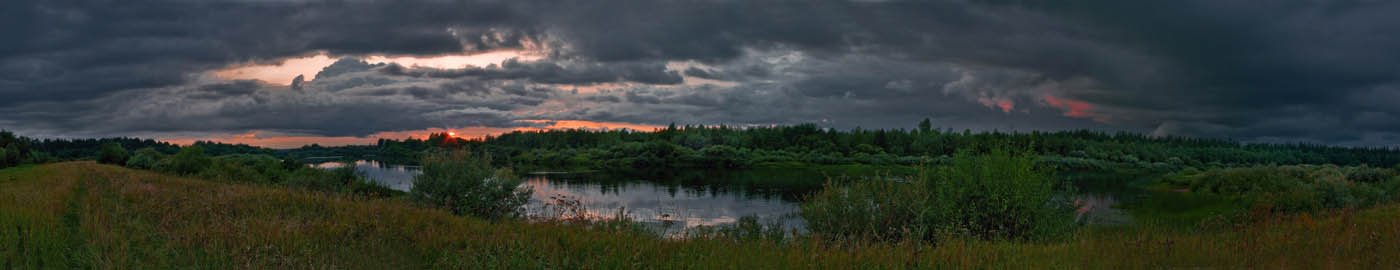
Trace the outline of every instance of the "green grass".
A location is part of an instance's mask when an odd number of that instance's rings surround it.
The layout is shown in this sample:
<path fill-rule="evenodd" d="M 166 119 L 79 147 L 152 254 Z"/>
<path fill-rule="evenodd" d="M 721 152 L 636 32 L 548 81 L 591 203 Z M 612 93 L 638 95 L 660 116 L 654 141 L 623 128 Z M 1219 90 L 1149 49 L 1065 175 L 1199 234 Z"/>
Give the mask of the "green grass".
<path fill-rule="evenodd" d="M 832 242 L 816 236 L 785 242 L 714 239 L 666 240 L 636 232 L 598 229 L 579 224 L 490 222 L 417 206 L 402 198 L 377 199 L 247 184 L 220 183 L 84 162 L 74 162 L 0 170 L 0 269 L 132 268 L 391 269 L 456 268 L 483 269 L 606 269 L 629 268 L 676 269 L 814 269 L 975 268 L 1101 268 L 1108 269 L 1169 268 L 1392 268 L 1400 264 L 1400 206 L 1392 205 L 1316 218 L 1307 215 L 1272 219 L 1217 232 L 1180 232 L 1148 226 L 1123 228 L 1087 228 L 1067 240 L 1042 243 L 972 240 L 949 240 L 936 247 L 914 243 Z"/>

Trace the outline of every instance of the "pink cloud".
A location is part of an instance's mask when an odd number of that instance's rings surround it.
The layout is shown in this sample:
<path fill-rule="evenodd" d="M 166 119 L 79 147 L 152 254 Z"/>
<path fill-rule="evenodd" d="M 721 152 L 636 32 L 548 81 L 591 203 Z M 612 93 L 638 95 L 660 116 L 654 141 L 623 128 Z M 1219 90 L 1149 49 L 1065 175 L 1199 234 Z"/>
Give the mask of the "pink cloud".
<path fill-rule="evenodd" d="M 1014 102 L 1007 100 L 997 99 L 993 99 L 982 97 L 977 99 L 977 101 L 985 106 L 991 107 L 995 107 L 1001 109 L 1004 113 L 1008 113 L 1014 109 Z"/>
<path fill-rule="evenodd" d="M 1103 115 L 1098 115 L 1091 112 L 1094 107 L 1092 104 L 1086 102 L 1057 98 L 1050 95 L 1043 95 L 1042 97 L 1046 103 L 1053 107 L 1059 108 L 1064 111 L 1063 115 L 1066 116 L 1080 118 L 1090 118 L 1100 122 L 1107 122 L 1108 117 Z"/>
<path fill-rule="evenodd" d="M 434 128 L 418 130 L 383 132 L 364 137 L 338 136 L 261 136 L 256 132 L 251 132 L 221 137 L 164 139 L 163 141 L 179 145 L 190 145 L 197 141 L 210 141 L 234 144 L 245 144 L 254 146 L 283 149 L 300 147 L 305 145 L 316 144 L 325 146 L 364 145 L 374 144 L 380 139 L 393 139 L 400 140 L 410 138 L 424 139 L 433 133 L 444 133 L 451 132 L 457 137 L 472 139 L 503 134 L 514 131 L 524 131 L 558 129 L 619 129 L 623 128 L 641 131 L 651 131 L 663 128 L 663 126 L 610 122 L 600 122 L 576 120 L 558 120 L 553 122 L 550 126 L 539 128 L 525 128 L 466 127 L 453 129 Z M 539 123 L 552 122 L 546 120 L 524 120 L 528 122 Z"/>

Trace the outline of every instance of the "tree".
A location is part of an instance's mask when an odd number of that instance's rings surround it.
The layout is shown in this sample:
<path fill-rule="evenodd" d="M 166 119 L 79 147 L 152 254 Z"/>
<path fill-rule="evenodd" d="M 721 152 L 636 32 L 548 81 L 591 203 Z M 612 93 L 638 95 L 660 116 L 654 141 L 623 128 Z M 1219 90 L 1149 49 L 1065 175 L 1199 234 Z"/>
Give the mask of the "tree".
<path fill-rule="evenodd" d="M 127 151 L 118 143 L 106 143 L 101 146 L 97 160 L 99 163 L 108 164 L 125 165 L 129 156 Z"/>
<path fill-rule="evenodd" d="M 918 125 L 918 126 L 920 133 L 926 134 L 931 132 L 932 130 L 932 125 L 930 119 L 926 118 L 925 117 Z"/>

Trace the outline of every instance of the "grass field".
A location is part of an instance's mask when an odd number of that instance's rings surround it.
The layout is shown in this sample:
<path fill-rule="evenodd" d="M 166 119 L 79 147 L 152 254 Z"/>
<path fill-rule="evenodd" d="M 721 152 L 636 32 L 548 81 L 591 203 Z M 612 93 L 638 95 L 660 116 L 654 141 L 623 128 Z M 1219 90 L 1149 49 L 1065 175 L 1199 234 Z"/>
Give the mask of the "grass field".
<path fill-rule="evenodd" d="M 613 269 L 617 268 L 704 269 L 877 269 L 946 267 L 1039 268 L 1165 268 L 1188 267 L 1239 268 L 1394 268 L 1400 265 L 1400 206 L 1390 205 L 1324 217 L 1293 216 L 1230 228 L 1202 232 L 1175 226 L 1145 224 L 1126 228 L 1086 228 L 1067 241 L 1046 243 L 951 241 L 935 247 L 917 243 L 865 243 L 820 240 L 816 236 L 781 242 L 711 239 L 667 240 L 629 230 L 609 230 L 569 224 L 483 221 L 418 207 L 403 199 L 372 199 L 260 186 L 216 183 L 86 162 L 71 162 L 0 170 L 0 269 L 137 268 L 309 268 L 398 269 L 447 268 L 494 269 Z"/>

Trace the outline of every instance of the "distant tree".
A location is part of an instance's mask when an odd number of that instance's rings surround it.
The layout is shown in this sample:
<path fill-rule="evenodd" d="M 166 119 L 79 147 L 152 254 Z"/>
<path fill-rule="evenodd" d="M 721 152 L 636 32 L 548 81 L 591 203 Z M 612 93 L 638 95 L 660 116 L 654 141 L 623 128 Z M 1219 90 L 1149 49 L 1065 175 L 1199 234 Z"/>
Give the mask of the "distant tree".
<path fill-rule="evenodd" d="M 114 142 L 112 143 L 106 143 L 101 146 L 97 160 L 99 163 L 108 164 L 125 165 L 128 158 L 128 152 L 119 144 Z"/>
<path fill-rule="evenodd" d="M 925 117 L 918 125 L 918 126 L 920 133 L 930 133 L 932 130 L 932 125 L 930 119 L 926 118 Z"/>
<path fill-rule="evenodd" d="M 3 158 L 0 158 L 0 168 L 4 168 L 9 167 L 9 163 L 7 159 Z M 7 156 L 7 150 L 3 148 L 0 148 L 0 157 L 4 157 Z"/>

